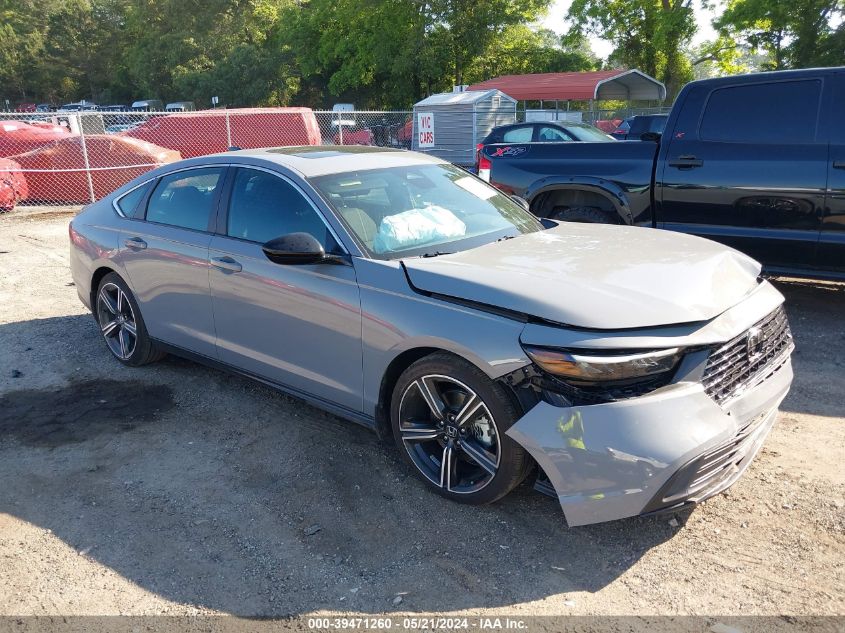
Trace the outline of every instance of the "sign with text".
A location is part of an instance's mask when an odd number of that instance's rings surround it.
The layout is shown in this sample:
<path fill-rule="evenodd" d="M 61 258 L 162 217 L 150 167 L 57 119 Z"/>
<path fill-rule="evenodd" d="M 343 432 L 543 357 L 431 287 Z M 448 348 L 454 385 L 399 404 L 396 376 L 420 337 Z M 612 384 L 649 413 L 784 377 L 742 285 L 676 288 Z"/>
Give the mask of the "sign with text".
<path fill-rule="evenodd" d="M 427 148 L 434 147 L 435 143 L 434 136 L 434 132 L 433 113 L 418 113 L 418 123 L 417 127 L 418 139 L 418 147 L 423 148 Z"/>

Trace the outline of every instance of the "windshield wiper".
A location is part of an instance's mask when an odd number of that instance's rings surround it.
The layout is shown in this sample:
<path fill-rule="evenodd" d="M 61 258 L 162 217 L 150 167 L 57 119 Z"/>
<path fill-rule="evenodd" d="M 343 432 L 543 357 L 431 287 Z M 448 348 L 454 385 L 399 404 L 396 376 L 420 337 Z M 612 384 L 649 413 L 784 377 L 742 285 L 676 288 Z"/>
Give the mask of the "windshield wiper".
<path fill-rule="evenodd" d="M 510 235 L 506 235 L 502 237 L 497 239 L 496 241 L 499 242 L 511 239 L 513 239 L 517 236 Z"/>
<path fill-rule="evenodd" d="M 453 254 L 452 252 L 432 251 L 434 252 L 427 252 L 422 254 L 421 257 L 426 258 L 437 257 L 437 256 Z"/>

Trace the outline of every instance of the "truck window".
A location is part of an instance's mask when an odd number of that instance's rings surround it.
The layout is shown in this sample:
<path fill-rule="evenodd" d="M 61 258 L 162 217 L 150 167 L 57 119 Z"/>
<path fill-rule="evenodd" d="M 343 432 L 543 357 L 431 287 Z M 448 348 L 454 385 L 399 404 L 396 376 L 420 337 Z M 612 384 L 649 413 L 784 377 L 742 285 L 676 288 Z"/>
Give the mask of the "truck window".
<path fill-rule="evenodd" d="M 821 80 L 800 80 L 755 84 L 715 89 L 709 96 L 701 122 L 699 139 L 709 141 L 791 144 L 812 143 L 815 139 L 821 90 Z"/>

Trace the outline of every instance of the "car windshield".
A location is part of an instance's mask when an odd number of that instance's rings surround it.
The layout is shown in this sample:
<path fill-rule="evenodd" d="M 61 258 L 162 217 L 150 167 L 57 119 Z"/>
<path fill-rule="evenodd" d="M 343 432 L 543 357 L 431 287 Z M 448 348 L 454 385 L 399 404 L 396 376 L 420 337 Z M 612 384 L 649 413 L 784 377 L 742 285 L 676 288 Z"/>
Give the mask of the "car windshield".
<path fill-rule="evenodd" d="M 598 142 L 611 141 L 615 140 L 600 130 L 589 125 L 573 125 L 571 124 L 566 126 L 567 131 L 575 137 L 578 141 L 593 142 Z"/>
<path fill-rule="evenodd" d="M 543 230 L 542 226 L 536 218 L 511 199 L 472 175 L 452 165 L 430 164 L 327 175 L 309 179 L 371 256 L 380 259 L 392 259 L 411 256 L 431 256 L 470 249 L 496 240 Z"/>

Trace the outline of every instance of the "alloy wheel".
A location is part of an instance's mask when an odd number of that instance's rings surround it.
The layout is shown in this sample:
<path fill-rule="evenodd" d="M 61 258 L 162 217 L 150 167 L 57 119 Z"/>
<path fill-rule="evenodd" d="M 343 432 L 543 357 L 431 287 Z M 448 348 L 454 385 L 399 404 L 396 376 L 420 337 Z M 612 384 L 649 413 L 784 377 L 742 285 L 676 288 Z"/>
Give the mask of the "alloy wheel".
<path fill-rule="evenodd" d="M 399 407 L 399 430 L 402 442 L 415 465 L 428 480 L 445 491 L 457 494 L 475 493 L 487 486 L 495 477 L 501 457 L 500 436 L 492 415 L 480 396 L 462 382 L 444 375 L 425 375 L 411 382 L 403 393 Z"/>
<path fill-rule="evenodd" d="M 113 283 L 105 283 L 99 291 L 97 301 L 97 319 L 105 340 L 109 348 L 116 357 L 122 360 L 127 360 L 133 355 L 137 342 L 137 327 L 134 312 L 126 294 L 120 287 Z"/>

